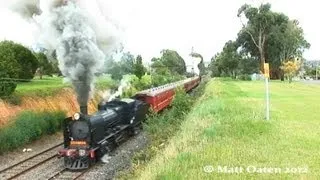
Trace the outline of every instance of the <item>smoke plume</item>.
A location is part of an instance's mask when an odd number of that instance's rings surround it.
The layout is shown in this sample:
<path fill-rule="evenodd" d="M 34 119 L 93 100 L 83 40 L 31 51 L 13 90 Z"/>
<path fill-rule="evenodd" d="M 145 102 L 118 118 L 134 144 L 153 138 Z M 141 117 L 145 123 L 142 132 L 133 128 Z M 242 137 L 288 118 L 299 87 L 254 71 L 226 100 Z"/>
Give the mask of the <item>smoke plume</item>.
<path fill-rule="evenodd" d="M 11 1 L 5 0 L 1 0 L 0 2 L 6 7 L 8 7 L 11 11 L 16 12 L 22 17 L 27 19 L 32 18 L 33 15 L 38 14 L 38 15 L 41 14 L 41 10 L 39 6 L 39 0 L 9 0 Z"/>
<path fill-rule="evenodd" d="M 200 54 L 196 53 L 192 53 L 190 54 L 191 58 L 192 67 L 191 71 L 189 68 L 188 71 L 188 72 L 193 73 L 197 74 L 195 75 L 200 75 L 200 73 L 199 64 L 203 61 L 203 57 Z"/>
<path fill-rule="evenodd" d="M 60 6 L 52 10 L 53 19 L 52 17 L 52 25 L 58 33 L 57 49 L 56 50 L 59 67 L 62 73 L 73 85 L 77 94 L 78 103 L 82 106 L 86 105 L 93 87 L 95 76 L 104 61 L 104 54 L 98 47 L 96 37 L 93 29 L 89 26 L 88 19 L 83 14 L 81 10 L 73 1 L 69 1 L 67 5 Z"/>
<path fill-rule="evenodd" d="M 120 34 L 110 19 L 106 19 L 104 15 L 99 10 L 97 1 L 77 0 L 31 0 L 27 2 L 20 0 L 15 0 L 6 4 L 13 11 L 17 13 L 29 22 L 35 24 L 37 27 L 36 45 L 46 49 L 50 53 L 55 52 L 57 58 L 59 62 L 59 69 L 65 77 L 65 81 L 71 82 L 77 94 L 77 99 L 80 106 L 86 105 L 94 89 L 95 76 L 103 66 L 105 59 L 105 53 L 108 53 L 117 47 Z"/>
<path fill-rule="evenodd" d="M 121 43 L 124 32 L 120 24 L 114 19 L 117 17 L 112 17 L 113 12 L 109 12 L 114 8 L 107 7 L 103 0 L 94 0 L 92 1 L 82 0 L 14 0 L 8 1 L 4 0 L 0 0 L 2 6 L 0 10 L 5 10 L 5 14 L 15 15 L 15 20 L 12 26 L 6 27 L 16 31 L 6 30 L 5 34 L 9 39 L 16 40 L 22 39 L 24 44 L 37 48 L 41 47 L 47 50 L 49 54 L 56 52 L 60 70 L 67 80 L 71 82 L 74 87 L 78 97 L 78 101 L 81 107 L 86 104 L 94 88 L 94 84 L 95 76 L 103 66 L 105 60 L 105 56 L 114 50 Z M 25 32 L 21 35 L 21 29 Z"/>

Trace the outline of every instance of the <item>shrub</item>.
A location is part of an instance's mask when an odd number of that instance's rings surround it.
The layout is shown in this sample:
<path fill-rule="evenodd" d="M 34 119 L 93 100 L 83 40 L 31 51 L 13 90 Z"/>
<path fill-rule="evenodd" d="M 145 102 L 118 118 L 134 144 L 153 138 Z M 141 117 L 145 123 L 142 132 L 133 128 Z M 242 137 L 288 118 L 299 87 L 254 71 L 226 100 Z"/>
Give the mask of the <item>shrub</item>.
<path fill-rule="evenodd" d="M 252 80 L 250 75 L 246 74 L 241 74 L 243 75 L 239 75 L 238 78 L 238 79 L 246 81 L 251 81 Z"/>
<path fill-rule="evenodd" d="M 26 111 L 19 114 L 14 120 L 13 118 L 14 123 L 0 129 L 0 153 L 8 151 L 21 146 L 32 141 L 37 139 L 43 135 L 52 134 L 58 131 L 61 127 L 62 120 L 66 117 L 65 112 L 36 112 Z"/>
<path fill-rule="evenodd" d="M 36 58 L 31 51 L 27 48 L 20 44 L 18 44 L 12 41 L 3 41 L 1 42 L 0 43 L 0 60 L 1 58 L 0 66 L 0 70 L 5 74 L 9 76 L 6 76 L 12 78 L 27 79 L 32 79 L 36 70 L 38 66 L 38 62 Z"/>
<path fill-rule="evenodd" d="M 149 114 L 149 115 L 145 124 L 145 128 L 152 138 L 153 145 L 158 145 L 169 138 L 176 133 L 179 128 L 181 123 L 184 119 L 184 117 L 190 110 L 192 106 L 195 99 L 201 95 L 205 85 L 201 85 L 196 89 L 195 89 L 192 96 L 184 92 L 182 88 L 176 90 L 176 94 L 172 103 L 171 108 L 163 110 L 164 112 L 157 114 Z"/>
<path fill-rule="evenodd" d="M 192 103 L 191 97 L 183 90 L 185 89 L 180 88 L 176 90 L 176 94 L 172 103 L 173 113 L 174 118 L 179 117 L 183 115 L 189 111 L 191 107 Z"/>
<path fill-rule="evenodd" d="M 21 105 L 22 101 L 22 96 L 16 93 L 15 93 L 11 94 L 12 95 L 2 97 L 3 100 L 8 103 L 14 105 Z"/>
<path fill-rule="evenodd" d="M 17 83 L 13 81 L 9 80 L 0 80 L 0 97 L 6 97 L 11 95 L 15 90 L 17 86 Z"/>

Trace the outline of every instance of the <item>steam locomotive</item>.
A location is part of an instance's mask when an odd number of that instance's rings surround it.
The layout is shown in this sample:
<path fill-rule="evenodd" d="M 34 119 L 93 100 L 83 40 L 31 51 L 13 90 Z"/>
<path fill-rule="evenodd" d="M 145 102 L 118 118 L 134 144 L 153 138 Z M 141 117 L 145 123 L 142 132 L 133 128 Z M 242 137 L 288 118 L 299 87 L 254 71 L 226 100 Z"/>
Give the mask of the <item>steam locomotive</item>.
<path fill-rule="evenodd" d="M 111 151 L 123 141 L 136 134 L 142 129 L 142 121 L 145 120 L 149 105 L 141 101 L 133 99 L 116 99 L 109 102 L 103 102 L 98 105 L 98 111 L 92 115 L 87 115 L 87 107 L 80 107 L 82 113 L 76 113 L 71 117 L 64 119 L 64 148 L 59 151 L 59 156 L 64 158 L 64 164 L 67 169 L 76 170 L 85 169 L 102 157 L 106 153 Z"/>
<path fill-rule="evenodd" d="M 76 113 L 71 117 L 64 119 L 63 124 L 64 146 L 65 147 L 58 152 L 59 157 L 64 157 L 64 164 L 67 169 L 74 170 L 79 170 L 88 168 L 93 163 L 100 159 L 105 154 L 111 151 L 121 143 L 130 137 L 140 132 L 142 128 L 142 123 L 146 118 L 149 107 L 154 111 L 158 112 L 170 105 L 175 94 L 175 89 L 178 87 L 183 87 L 187 92 L 196 87 L 200 83 L 201 77 L 195 77 L 168 84 L 158 87 L 149 89 L 139 92 L 132 99 L 116 99 L 109 102 L 103 102 L 98 105 L 98 111 L 92 115 L 88 115 L 87 110 L 87 106 L 80 106 L 80 113 Z"/>

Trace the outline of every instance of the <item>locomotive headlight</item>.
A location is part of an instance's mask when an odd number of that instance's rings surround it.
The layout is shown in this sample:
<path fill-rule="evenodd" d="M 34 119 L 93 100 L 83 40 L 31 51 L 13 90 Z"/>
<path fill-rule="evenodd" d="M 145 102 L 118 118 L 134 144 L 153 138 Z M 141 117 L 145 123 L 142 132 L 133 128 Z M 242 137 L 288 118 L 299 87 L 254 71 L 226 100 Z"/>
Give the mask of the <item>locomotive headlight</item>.
<path fill-rule="evenodd" d="M 79 152 L 79 156 L 85 156 L 86 155 L 86 151 L 84 149 L 80 149 Z"/>
<path fill-rule="evenodd" d="M 75 113 L 73 117 L 74 117 L 75 120 L 79 120 L 80 118 L 80 114 L 79 113 Z"/>

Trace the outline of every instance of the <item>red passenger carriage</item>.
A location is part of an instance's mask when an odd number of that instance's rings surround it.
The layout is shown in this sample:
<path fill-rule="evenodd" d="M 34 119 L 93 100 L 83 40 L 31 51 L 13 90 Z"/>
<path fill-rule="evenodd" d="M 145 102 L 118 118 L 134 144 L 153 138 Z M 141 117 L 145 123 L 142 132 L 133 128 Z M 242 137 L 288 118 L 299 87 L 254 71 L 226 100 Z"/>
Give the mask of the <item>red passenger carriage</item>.
<path fill-rule="evenodd" d="M 172 83 L 161 86 L 154 88 L 152 88 L 138 92 L 135 97 L 138 99 L 143 101 L 149 104 L 153 111 L 158 112 L 170 105 L 172 101 L 175 94 L 175 89 L 178 87 L 183 87 L 185 90 L 187 92 L 196 87 L 200 82 L 200 77 L 193 77 L 187 79 Z"/>

